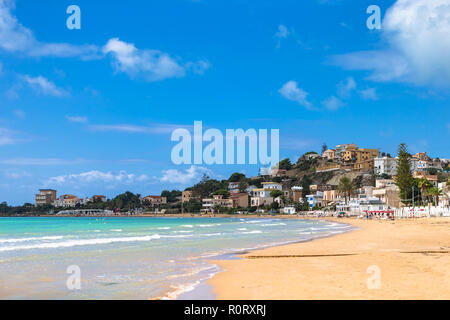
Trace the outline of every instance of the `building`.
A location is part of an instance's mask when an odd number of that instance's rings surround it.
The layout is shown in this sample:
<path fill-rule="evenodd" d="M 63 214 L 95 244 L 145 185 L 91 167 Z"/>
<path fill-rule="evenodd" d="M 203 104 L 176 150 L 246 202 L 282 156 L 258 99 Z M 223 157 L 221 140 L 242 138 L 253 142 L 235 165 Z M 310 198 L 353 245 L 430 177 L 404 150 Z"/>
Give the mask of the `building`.
<path fill-rule="evenodd" d="M 303 187 L 298 186 L 294 186 L 291 188 L 292 192 L 292 198 L 293 202 L 303 202 Z"/>
<path fill-rule="evenodd" d="M 378 157 L 374 159 L 374 173 L 377 175 L 383 175 L 383 174 L 391 176 L 395 176 L 397 173 L 397 158 L 383 157 Z"/>
<path fill-rule="evenodd" d="M 450 180 L 447 182 L 439 183 L 438 186 L 439 189 L 442 190 L 442 193 L 439 197 L 439 206 L 444 207 L 450 207 Z"/>
<path fill-rule="evenodd" d="M 106 196 L 102 195 L 95 195 L 93 196 L 92 196 L 91 200 L 92 202 L 96 202 L 100 201 L 102 202 L 106 202 L 107 200 Z"/>
<path fill-rule="evenodd" d="M 374 170 L 374 159 L 378 157 L 379 153 L 378 149 L 370 149 L 362 148 L 360 149 L 356 148 L 357 149 L 351 148 L 340 152 L 340 157 L 341 169 L 349 169 L 356 172 L 368 172 Z"/>
<path fill-rule="evenodd" d="M 296 210 L 295 207 L 291 206 L 287 206 L 281 209 L 281 211 L 285 214 L 296 214 Z"/>
<path fill-rule="evenodd" d="M 400 198 L 399 189 L 395 184 L 394 180 L 390 179 L 377 179 L 376 182 L 376 186 L 371 192 L 371 196 L 377 198 L 384 204 L 391 208 L 399 208 L 401 204 Z"/>
<path fill-rule="evenodd" d="M 270 197 L 270 195 L 273 190 L 270 190 L 262 188 L 256 188 L 258 189 L 253 189 L 252 194 L 253 197 Z"/>
<path fill-rule="evenodd" d="M 269 196 L 270 197 L 262 197 L 256 196 L 258 197 L 251 197 L 251 206 L 253 207 L 257 207 L 265 205 L 269 205 L 273 203 L 273 198 Z"/>
<path fill-rule="evenodd" d="M 181 202 L 183 203 L 188 202 L 192 199 L 197 199 L 199 198 L 193 195 L 195 194 L 191 191 L 187 190 L 182 192 Z"/>
<path fill-rule="evenodd" d="M 346 151 L 354 150 L 358 149 L 358 146 L 352 143 L 353 144 L 343 144 L 337 145 L 335 148 L 335 152 L 336 158 L 340 163 L 342 160 L 342 153 Z"/>
<path fill-rule="evenodd" d="M 234 194 L 231 194 L 230 198 L 233 202 L 232 207 L 235 208 L 246 208 L 248 207 L 249 197 L 248 193 L 238 193 Z"/>
<path fill-rule="evenodd" d="M 231 193 L 238 193 L 239 191 L 239 186 L 240 182 L 229 182 L 228 187 L 228 191 Z"/>
<path fill-rule="evenodd" d="M 323 202 L 327 205 L 328 205 L 336 203 L 337 199 L 340 198 L 339 192 L 336 190 L 325 190 L 327 191 L 323 191 Z"/>
<path fill-rule="evenodd" d="M 421 152 L 423 153 L 417 153 L 414 155 L 412 157 L 419 160 L 427 162 L 431 161 L 431 159 L 427 154 L 426 152 Z"/>
<path fill-rule="evenodd" d="M 163 204 L 167 204 L 167 199 L 166 197 L 158 196 L 150 196 L 152 195 L 142 198 L 143 203 L 144 202 L 148 202 L 152 207 L 155 206 L 161 205 Z"/>
<path fill-rule="evenodd" d="M 349 212 L 350 215 L 363 215 L 371 211 L 383 211 L 387 210 L 387 205 L 382 202 L 381 200 L 376 197 L 368 197 L 363 199 L 355 198 L 351 198 L 348 203 L 341 202 L 336 206 L 337 211 L 344 211 Z"/>
<path fill-rule="evenodd" d="M 336 159 L 336 150 L 332 149 L 327 149 L 329 150 L 324 151 L 322 155 L 322 158 L 329 160 L 333 160 Z"/>
<path fill-rule="evenodd" d="M 213 198 L 208 198 L 202 199 L 202 207 L 203 207 L 202 211 L 205 212 L 214 212 L 216 206 L 217 207 L 233 208 L 233 206 L 234 201 L 232 198 L 226 199 L 221 195 L 214 195 Z"/>
<path fill-rule="evenodd" d="M 36 206 L 53 204 L 53 203 L 56 199 L 56 195 L 57 191 L 52 189 L 40 189 L 38 194 L 35 195 L 35 200 Z"/>
<path fill-rule="evenodd" d="M 436 187 L 438 186 L 438 176 L 436 175 L 429 175 L 422 171 L 415 171 L 413 172 L 413 176 L 415 179 L 419 179 L 424 178 L 427 180 Z"/>
<path fill-rule="evenodd" d="M 319 207 L 319 208 L 323 206 L 323 192 L 319 191 L 315 194 L 306 195 L 306 199 L 308 203 L 310 209 L 314 208 L 315 207 Z"/>
<path fill-rule="evenodd" d="M 285 169 L 272 169 L 271 172 L 271 177 L 282 177 L 287 175 L 287 170 Z"/>
<path fill-rule="evenodd" d="M 74 207 L 78 204 L 81 204 L 82 201 L 83 200 L 74 195 L 68 194 L 58 197 L 60 198 L 58 199 L 56 199 L 53 203 L 55 207 Z"/>
<path fill-rule="evenodd" d="M 263 188 L 263 189 L 270 190 L 278 190 L 282 191 L 282 184 L 275 182 L 262 182 Z"/>

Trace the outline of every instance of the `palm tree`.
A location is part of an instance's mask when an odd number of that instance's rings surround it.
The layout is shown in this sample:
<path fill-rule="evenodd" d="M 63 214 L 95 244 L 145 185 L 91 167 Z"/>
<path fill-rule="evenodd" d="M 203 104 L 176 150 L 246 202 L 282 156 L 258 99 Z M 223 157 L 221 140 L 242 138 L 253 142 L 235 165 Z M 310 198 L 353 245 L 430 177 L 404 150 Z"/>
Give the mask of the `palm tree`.
<path fill-rule="evenodd" d="M 348 203 L 347 198 L 347 197 L 350 198 L 350 197 L 353 193 L 355 188 L 351 180 L 347 177 L 342 177 L 339 182 L 338 189 L 340 192 L 340 193 L 344 194 L 346 204 Z"/>
<path fill-rule="evenodd" d="M 437 187 L 432 187 L 427 191 L 428 195 L 429 195 L 433 197 L 437 206 L 439 205 L 439 196 L 443 195 L 443 191 Z"/>
<path fill-rule="evenodd" d="M 422 198 L 422 202 L 424 205 L 425 201 L 425 197 L 428 193 L 428 191 L 433 185 L 425 178 L 421 178 L 419 179 L 418 180 L 418 186 L 420 189 Z"/>

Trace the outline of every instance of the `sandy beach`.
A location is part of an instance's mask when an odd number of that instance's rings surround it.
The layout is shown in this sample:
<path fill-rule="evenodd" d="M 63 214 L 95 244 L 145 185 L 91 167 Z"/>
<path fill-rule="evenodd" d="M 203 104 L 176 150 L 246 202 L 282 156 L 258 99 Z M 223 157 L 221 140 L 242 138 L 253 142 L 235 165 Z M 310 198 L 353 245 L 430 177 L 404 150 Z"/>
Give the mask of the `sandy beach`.
<path fill-rule="evenodd" d="M 440 218 L 405 220 L 381 220 L 336 219 L 326 219 L 350 224 L 359 229 L 347 233 L 303 243 L 298 243 L 255 251 L 245 254 L 238 260 L 213 261 L 225 270 L 213 277 L 209 282 L 213 287 L 217 299 L 403 299 L 450 299 L 450 218 Z M 378 278 L 380 287 L 376 286 Z M 379 270 L 379 277 L 375 276 Z"/>

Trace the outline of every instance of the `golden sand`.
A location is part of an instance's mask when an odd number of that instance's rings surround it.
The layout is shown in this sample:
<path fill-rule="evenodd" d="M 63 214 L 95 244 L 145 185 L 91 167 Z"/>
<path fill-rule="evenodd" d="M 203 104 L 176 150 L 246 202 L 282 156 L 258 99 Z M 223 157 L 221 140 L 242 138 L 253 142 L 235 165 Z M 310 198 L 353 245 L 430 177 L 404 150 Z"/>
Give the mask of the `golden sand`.
<path fill-rule="evenodd" d="M 351 224 L 359 229 L 351 232 L 313 241 L 263 249 L 243 255 L 241 260 L 213 261 L 225 270 L 213 277 L 209 282 L 213 287 L 218 299 L 450 299 L 450 218 L 432 218 L 428 219 L 402 220 L 389 221 L 348 219 L 327 219 Z"/>

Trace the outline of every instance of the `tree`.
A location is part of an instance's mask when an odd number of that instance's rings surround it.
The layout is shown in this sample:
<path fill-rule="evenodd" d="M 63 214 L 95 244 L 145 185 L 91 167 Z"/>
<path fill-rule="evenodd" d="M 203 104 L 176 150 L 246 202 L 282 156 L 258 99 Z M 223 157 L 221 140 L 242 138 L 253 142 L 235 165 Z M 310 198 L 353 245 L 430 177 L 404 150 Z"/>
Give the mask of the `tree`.
<path fill-rule="evenodd" d="M 197 199 L 195 199 L 191 198 L 188 202 L 183 203 L 184 211 L 190 213 L 194 213 L 200 211 L 202 207 L 202 203 Z"/>
<path fill-rule="evenodd" d="M 248 183 L 245 181 L 240 181 L 238 186 L 239 192 L 244 193 L 245 193 L 248 187 Z"/>
<path fill-rule="evenodd" d="M 443 195 L 443 191 L 437 187 L 433 186 L 427 192 L 427 194 L 433 197 L 436 205 L 439 205 L 439 197 Z"/>
<path fill-rule="evenodd" d="M 290 170 L 292 169 L 292 164 L 289 158 L 286 158 L 279 162 L 279 169 Z"/>
<path fill-rule="evenodd" d="M 178 190 L 171 190 L 173 191 L 164 190 L 163 192 L 162 190 L 161 196 L 167 198 L 167 202 L 169 203 L 177 201 L 177 197 L 180 197 L 182 194 L 182 192 Z"/>
<path fill-rule="evenodd" d="M 303 193 L 304 195 L 308 195 L 310 192 L 310 186 L 312 183 L 312 182 L 311 178 L 307 175 L 306 175 L 302 178 L 301 182 L 301 186 L 303 189 Z"/>
<path fill-rule="evenodd" d="M 230 182 L 239 182 L 246 179 L 246 176 L 244 174 L 240 173 L 233 173 L 228 180 Z"/>
<path fill-rule="evenodd" d="M 411 155 L 408 153 L 406 144 L 401 143 L 398 148 L 397 171 L 397 175 L 395 179 L 395 183 L 399 188 L 400 192 L 400 198 L 403 204 L 407 204 L 411 203 L 412 188 L 414 183 L 414 180 L 411 171 L 411 165 L 410 161 Z"/>
<path fill-rule="evenodd" d="M 322 155 L 327 149 L 328 151 L 328 147 L 326 143 L 323 143 L 322 148 Z"/>
<path fill-rule="evenodd" d="M 422 198 L 422 203 L 425 203 L 425 196 L 429 195 L 428 194 L 428 190 L 434 186 L 425 178 L 419 178 L 421 179 L 417 179 L 417 185 L 420 190 Z"/>
<path fill-rule="evenodd" d="M 214 195 L 221 195 L 225 198 L 229 197 L 230 194 L 228 190 L 222 189 L 220 189 L 215 191 L 211 194 Z"/>
<path fill-rule="evenodd" d="M 274 201 L 270 206 L 271 206 L 271 209 L 276 210 L 280 209 L 279 208 L 279 203 Z"/>
<path fill-rule="evenodd" d="M 344 176 L 344 177 L 341 178 L 338 185 L 338 190 L 343 194 L 344 194 L 346 204 L 348 203 L 347 198 L 350 198 L 353 193 L 355 188 L 352 182 L 349 178 Z"/>
<path fill-rule="evenodd" d="M 271 191 L 270 195 L 272 198 L 276 198 L 282 196 L 283 194 L 283 192 L 279 190 L 274 190 L 272 191 Z"/>

